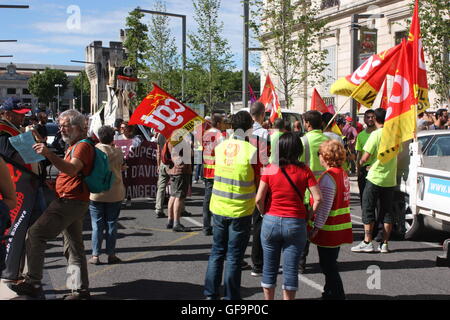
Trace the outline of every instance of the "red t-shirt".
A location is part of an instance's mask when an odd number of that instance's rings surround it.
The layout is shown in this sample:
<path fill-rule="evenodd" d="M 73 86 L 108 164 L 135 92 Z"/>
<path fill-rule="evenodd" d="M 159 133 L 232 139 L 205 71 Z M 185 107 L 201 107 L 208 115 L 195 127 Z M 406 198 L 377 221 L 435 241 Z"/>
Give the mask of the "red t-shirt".
<path fill-rule="evenodd" d="M 266 205 L 266 214 L 280 217 L 299 218 L 306 218 L 306 209 L 303 203 L 305 190 L 310 187 L 315 186 L 317 182 L 310 168 L 305 165 L 300 167 L 295 165 L 289 165 L 284 168 L 286 172 L 301 193 L 302 197 L 301 200 L 297 193 L 281 170 L 275 164 L 271 164 L 263 170 L 263 174 L 261 180 L 268 184 L 269 190 L 269 199 Z"/>
<path fill-rule="evenodd" d="M 83 181 L 81 174 L 73 177 L 61 172 L 56 179 L 56 188 L 55 186 L 56 193 L 59 198 L 63 198 L 75 200 L 79 200 L 89 202 L 90 193 L 87 186 Z M 81 171 L 82 175 L 86 176 L 89 175 L 92 170 L 94 155 L 95 150 L 93 146 L 86 142 L 82 142 L 70 146 L 66 152 L 65 159 L 66 161 L 70 161 L 71 157 L 71 150 L 76 146 L 73 152 L 73 158 L 76 158 L 83 162 L 83 167 Z"/>

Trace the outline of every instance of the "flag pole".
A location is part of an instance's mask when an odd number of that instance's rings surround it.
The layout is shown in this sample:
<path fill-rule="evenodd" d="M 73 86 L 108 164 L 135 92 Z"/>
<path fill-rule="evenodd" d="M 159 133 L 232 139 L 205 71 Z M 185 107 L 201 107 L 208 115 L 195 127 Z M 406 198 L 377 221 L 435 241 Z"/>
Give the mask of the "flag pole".
<path fill-rule="evenodd" d="M 349 96 L 338 110 L 336 110 L 335 114 L 333 116 L 330 120 L 327 125 L 324 129 L 327 129 L 331 124 L 334 120 L 338 114 L 342 109 L 348 102 L 352 97 L 353 96 Z"/>

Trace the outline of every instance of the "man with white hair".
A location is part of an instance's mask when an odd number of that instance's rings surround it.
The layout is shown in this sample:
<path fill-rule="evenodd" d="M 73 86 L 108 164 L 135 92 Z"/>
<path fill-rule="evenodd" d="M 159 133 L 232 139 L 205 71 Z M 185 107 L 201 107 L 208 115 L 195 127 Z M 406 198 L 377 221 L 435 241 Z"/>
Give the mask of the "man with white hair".
<path fill-rule="evenodd" d="M 46 157 L 60 172 L 56 180 L 55 190 L 57 197 L 33 225 L 28 231 L 28 237 L 26 241 L 26 249 L 28 270 L 22 282 L 11 284 L 10 288 L 18 294 L 39 298 L 43 297 L 41 280 L 43 276 L 43 267 L 47 242 L 55 238 L 62 232 L 64 239 L 64 254 L 68 261 L 69 265 L 79 266 L 81 283 L 79 289 L 63 298 L 70 300 L 90 299 L 90 295 L 88 289 L 89 285 L 88 278 L 87 264 L 82 235 L 83 219 L 88 210 L 90 192 L 83 180 L 83 176 L 88 176 L 92 169 L 95 150 L 89 142 L 79 142 L 86 137 L 86 124 L 85 117 L 76 110 L 68 110 L 59 115 L 59 125 L 63 141 L 70 145 L 63 159 L 48 149 L 45 143 L 37 143 L 32 147 L 36 152 Z"/>

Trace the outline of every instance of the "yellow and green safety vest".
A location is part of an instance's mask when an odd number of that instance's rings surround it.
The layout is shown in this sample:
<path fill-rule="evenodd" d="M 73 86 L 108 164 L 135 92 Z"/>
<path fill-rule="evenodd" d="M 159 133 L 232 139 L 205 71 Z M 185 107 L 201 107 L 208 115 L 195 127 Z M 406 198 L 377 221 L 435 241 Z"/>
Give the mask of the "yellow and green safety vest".
<path fill-rule="evenodd" d="M 232 136 L 231 138 L 224 141 L 215 148 L 215 173 L 211 199 L 210 204 L 210 211 L 214 214 L 234 218 L 238 218 L 248 216 L 252 214 L 255 208 L 256 188 L 254 180 L 255 175 L 251 162 L 257 150 L 255 147 L 248 142 L 242 140 L 236 139 Z"/>

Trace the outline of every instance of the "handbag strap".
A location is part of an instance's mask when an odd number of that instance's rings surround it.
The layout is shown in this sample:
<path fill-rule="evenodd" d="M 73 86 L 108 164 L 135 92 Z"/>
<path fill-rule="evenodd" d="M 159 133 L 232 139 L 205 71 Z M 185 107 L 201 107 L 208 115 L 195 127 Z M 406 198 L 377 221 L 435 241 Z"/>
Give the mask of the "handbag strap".
<path fill-rule="evenodd" d="M 296 192 L 299 197 L 301 201 L 302 202 L 303 202 L 303 198 L 304 198 L 301 194 L 301 193 L 297 187 L 291 179 L 287 174 L 284 168 L 280 168 L 282 172 L 289 182 L 290 184 Z"/>

